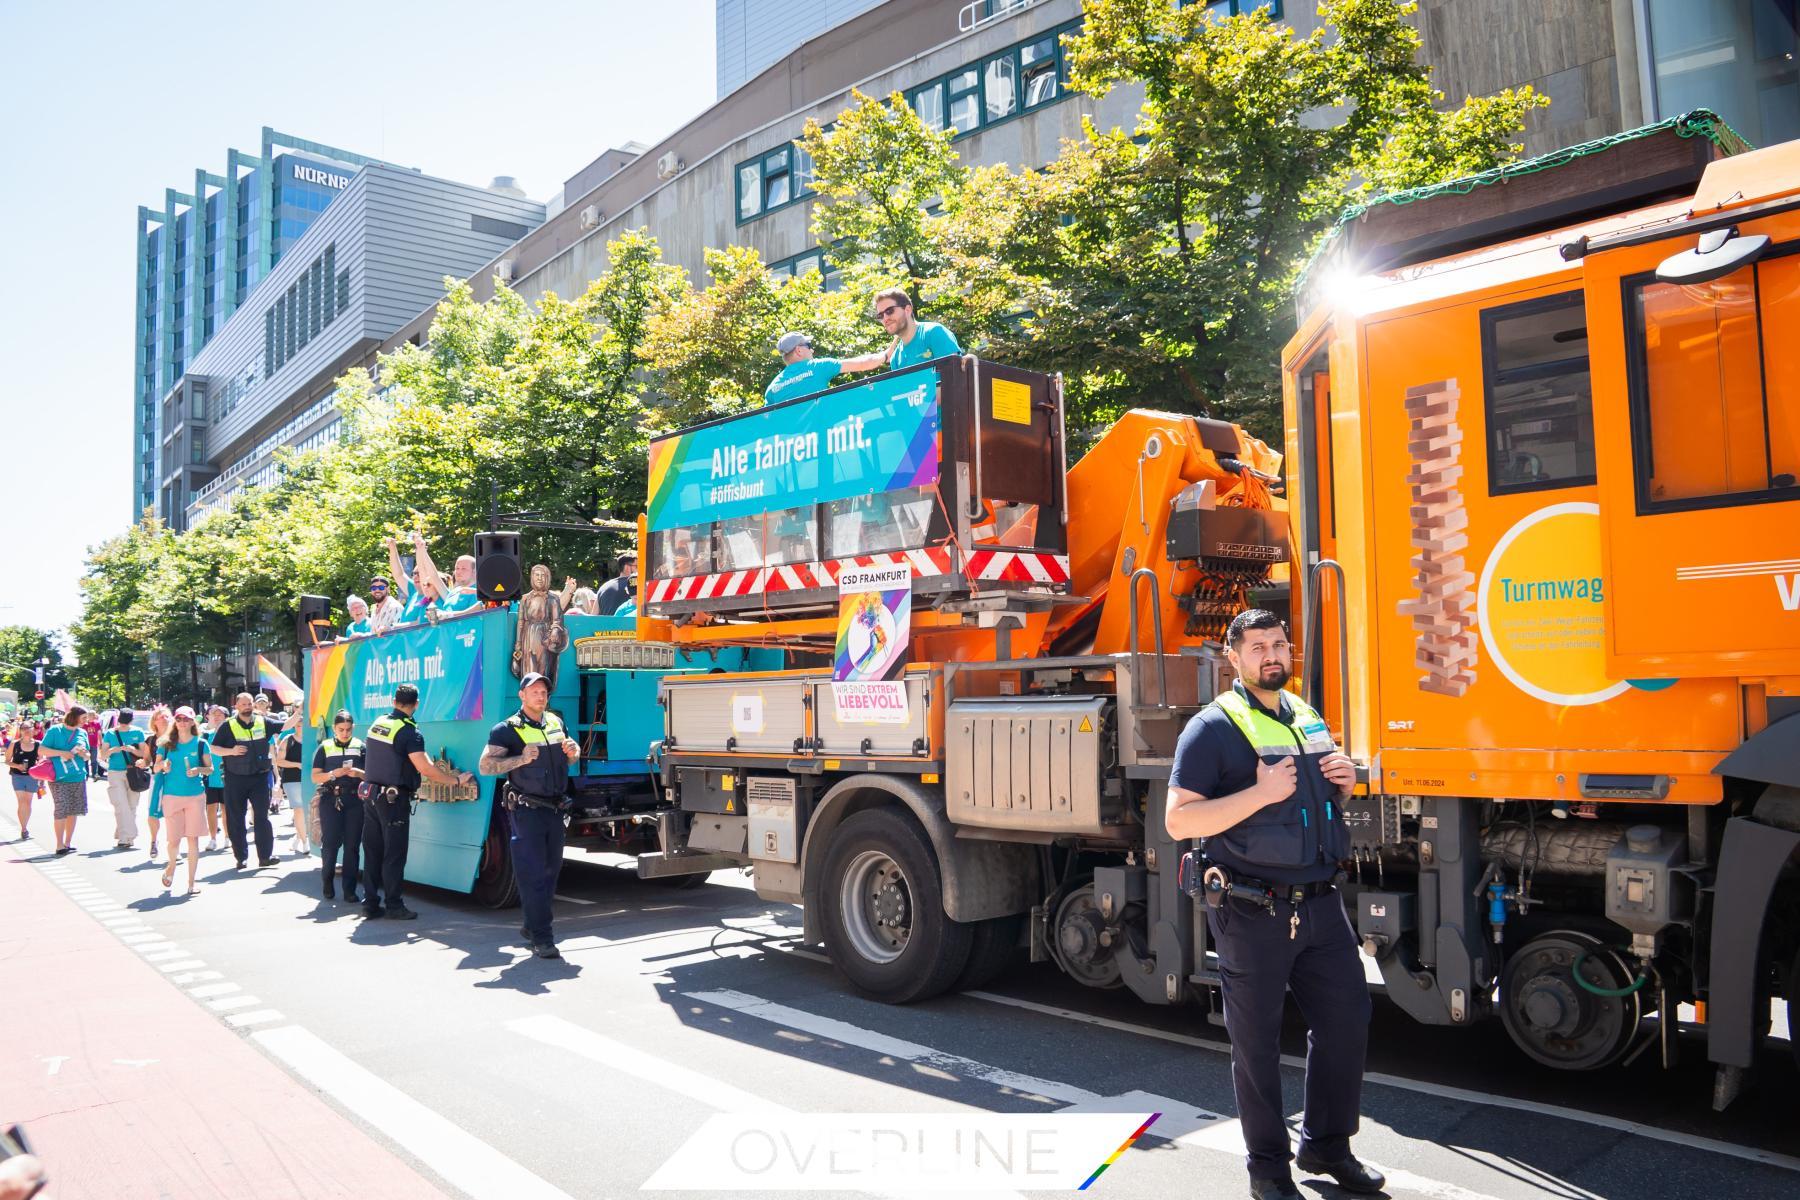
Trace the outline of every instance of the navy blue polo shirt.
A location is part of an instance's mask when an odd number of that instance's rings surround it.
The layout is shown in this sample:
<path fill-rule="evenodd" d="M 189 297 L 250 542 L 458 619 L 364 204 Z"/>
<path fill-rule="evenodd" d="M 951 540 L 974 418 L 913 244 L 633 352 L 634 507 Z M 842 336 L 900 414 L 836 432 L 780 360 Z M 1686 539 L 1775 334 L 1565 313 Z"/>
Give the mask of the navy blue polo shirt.
<path fill-rule="evenodd" d="M 1169 784 L 1215 800 L 1241 791 L 1255 784 L 1258 759 L 1249 741 L 1225 712 L 1210 704 L 1188 722 L 1177 743 Z M 1206 839 L 1203 848 L 1207 857 L 1237 874 L 1279 884 L 1295 884 L 1329 880 L 1336 874 L 1337 866 L 1322 859 L 1305 867 L 1287 868 L 1241 862 L 1226 849 L 1218 838 Z M 1295 716 L 1283 693 L 1279 712 L 1268 709 L 1238 683 L 1233 686 L 1253 707 L 1291 727 Z"/>

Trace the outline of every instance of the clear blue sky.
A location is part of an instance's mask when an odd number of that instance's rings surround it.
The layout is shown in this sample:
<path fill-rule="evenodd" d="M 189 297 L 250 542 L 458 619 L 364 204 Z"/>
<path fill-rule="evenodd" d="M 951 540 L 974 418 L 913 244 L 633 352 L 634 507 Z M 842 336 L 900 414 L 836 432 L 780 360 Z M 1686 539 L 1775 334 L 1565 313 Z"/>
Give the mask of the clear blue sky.
<path fill-rule="evenodd" d="M 0 623 L 61 628 L 77 616 L 83 551 L 129 524 L 133 353 L 134 222 L 138 205 L 160 206 L 165 187 L 190 187 L 197 166 L 221 174 L 228 146 L 257 153 L 263 125 L 456 180 L 485 184 L 495 175 L 512 174 L 533 199 L 546 200 L 600 151 L 633 139 L 653 144 L 710 104 L 714 93 L 714 0 L 513 0 L 322 0 L 270 5 L 193 0 L 173 6 L 106 0 L 77 4 L 0 0 L 0 44 L 8 51 L 0 79 L 0 223 L 7 283 L 0 291 L 0 437 L 7 516 L 0 559 Z"/>

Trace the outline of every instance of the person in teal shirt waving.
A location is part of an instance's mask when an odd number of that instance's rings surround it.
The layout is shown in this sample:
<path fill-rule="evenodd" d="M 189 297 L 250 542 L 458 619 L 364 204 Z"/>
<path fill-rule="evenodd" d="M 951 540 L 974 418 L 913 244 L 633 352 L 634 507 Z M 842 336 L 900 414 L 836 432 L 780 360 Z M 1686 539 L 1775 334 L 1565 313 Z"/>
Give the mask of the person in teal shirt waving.
<path fill-rule="evenodd" d="M 896 339 L 888 355 L 889 369 L 898 370 L 921 363 L 959 355 L 961 348 L 955 336 L 939 323 L 916 320 L 911 299 L 904 289 L 889 289 L 878 294 L 875 301 L 875 312 L 885 331 Z"/>
<path fill-rule="evenodd" d="M 846 359 L 814 358 L 812 338 L 803 332 L 791 331 L 777 339 L 776 350 L 783 360 L 784 367 L 765 389 L 764 404 L 774 404 L 824 391 L 841 374 L 872 370 L 887 364 L 888 351 L 881 351 Z"/>

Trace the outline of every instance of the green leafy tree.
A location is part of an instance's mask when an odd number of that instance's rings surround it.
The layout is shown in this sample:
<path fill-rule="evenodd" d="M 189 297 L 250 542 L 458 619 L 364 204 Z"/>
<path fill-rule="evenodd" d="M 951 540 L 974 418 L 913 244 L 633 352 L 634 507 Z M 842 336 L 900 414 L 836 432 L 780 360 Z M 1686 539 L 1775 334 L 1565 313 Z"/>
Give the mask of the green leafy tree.
<path fill-rule="evenodd" d="M 158 523 L 148 519 L 89 550 L 81 586 L 83 597 L 82 615 L 71 625 L 70 634 L 80 668 L 82 692 L 110 704 L 135 701 L 149 678 L 148 655 L 143 645 L 131 632 L 130 614 L 139 603 L 144 581 L 154 566 L 164 535 Z"/>
<path fill-rule="evenodd" d="M 770 274 L 753 248 L 736 247 L 706 251 L 709 284 L 703 289 L 686 288 L 652 317 L 646 342 L 646 362 L 657 372 L 656 393 L 659 420 L 677 428 L 760 404 L 765 386 L 782 366 L 772 347 L 783 332 L 798 331 L 811 335 L 820 356 L 854 355 L 878 348 L 884 335 L 869 317 L 862 299 L 848 291 L 823 292 L 818 271 L 782 280 Z"/>
<path fill-rule="evenodd" d="M 810 126 L 803 142 L 814 157 L 815 231 L 838 259 L 865 273 L 904 274 L 932 316 L 960 324 L 961 340 L 1012 362 L 1065 372 L 1074 427 L 1101 425 L 1132 405 L 1152 405 L 1237 419 L 1268 439 L 1279 434 L 1279 348 L 1292 329 L 1290 302 L 1299 269 L 1347 201 L 1368 191 L 1431 182 L 1493 166 L 1519 151 L 1511 139 L 1544 98 L 1527 86 L 1445 109 L 1418 57 L 1413 5 L 1391 0 L 1325 0 L 1322 27 L 1304 38 L 1260 10 L 1231 19 L 1161 0 L 1088 0 L 1082 32 L 1065 38 L 1072 89 L 1098 98 L 1126 82 L 1142 85 L 1146 97 L 1134 129 L 1100 129 L 1091 124 L 1040 172 L 958 167 L 947 134 L 926 129 L 897 94 L 884 103 L 859 95 L 830 132 Z"/>
<path fill-rule="evenodd" d="M 0 685 L 17 691 L 22 703 L 30 704 L 33 700 L 36 686 L 33 668 L 40 659 L 47 659 L 44 678 L 44 691 L 48 697 L 58 688 L 69 688 L 71 683 L 53 632 L 22 625 L 0 626 Z"/>

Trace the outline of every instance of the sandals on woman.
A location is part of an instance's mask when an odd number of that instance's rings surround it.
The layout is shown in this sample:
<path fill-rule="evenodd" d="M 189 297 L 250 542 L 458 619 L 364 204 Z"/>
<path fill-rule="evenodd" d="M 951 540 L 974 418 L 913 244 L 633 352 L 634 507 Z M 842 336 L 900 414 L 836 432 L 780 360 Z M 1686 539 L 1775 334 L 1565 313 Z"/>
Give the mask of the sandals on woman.
<path fill-rule="evenodd" d="M 170 869 L 164 872 L 162 876 L 162 884 L 164 889 L 168 890 L 172 888 L 174 872 L 173 864 Z"/>

